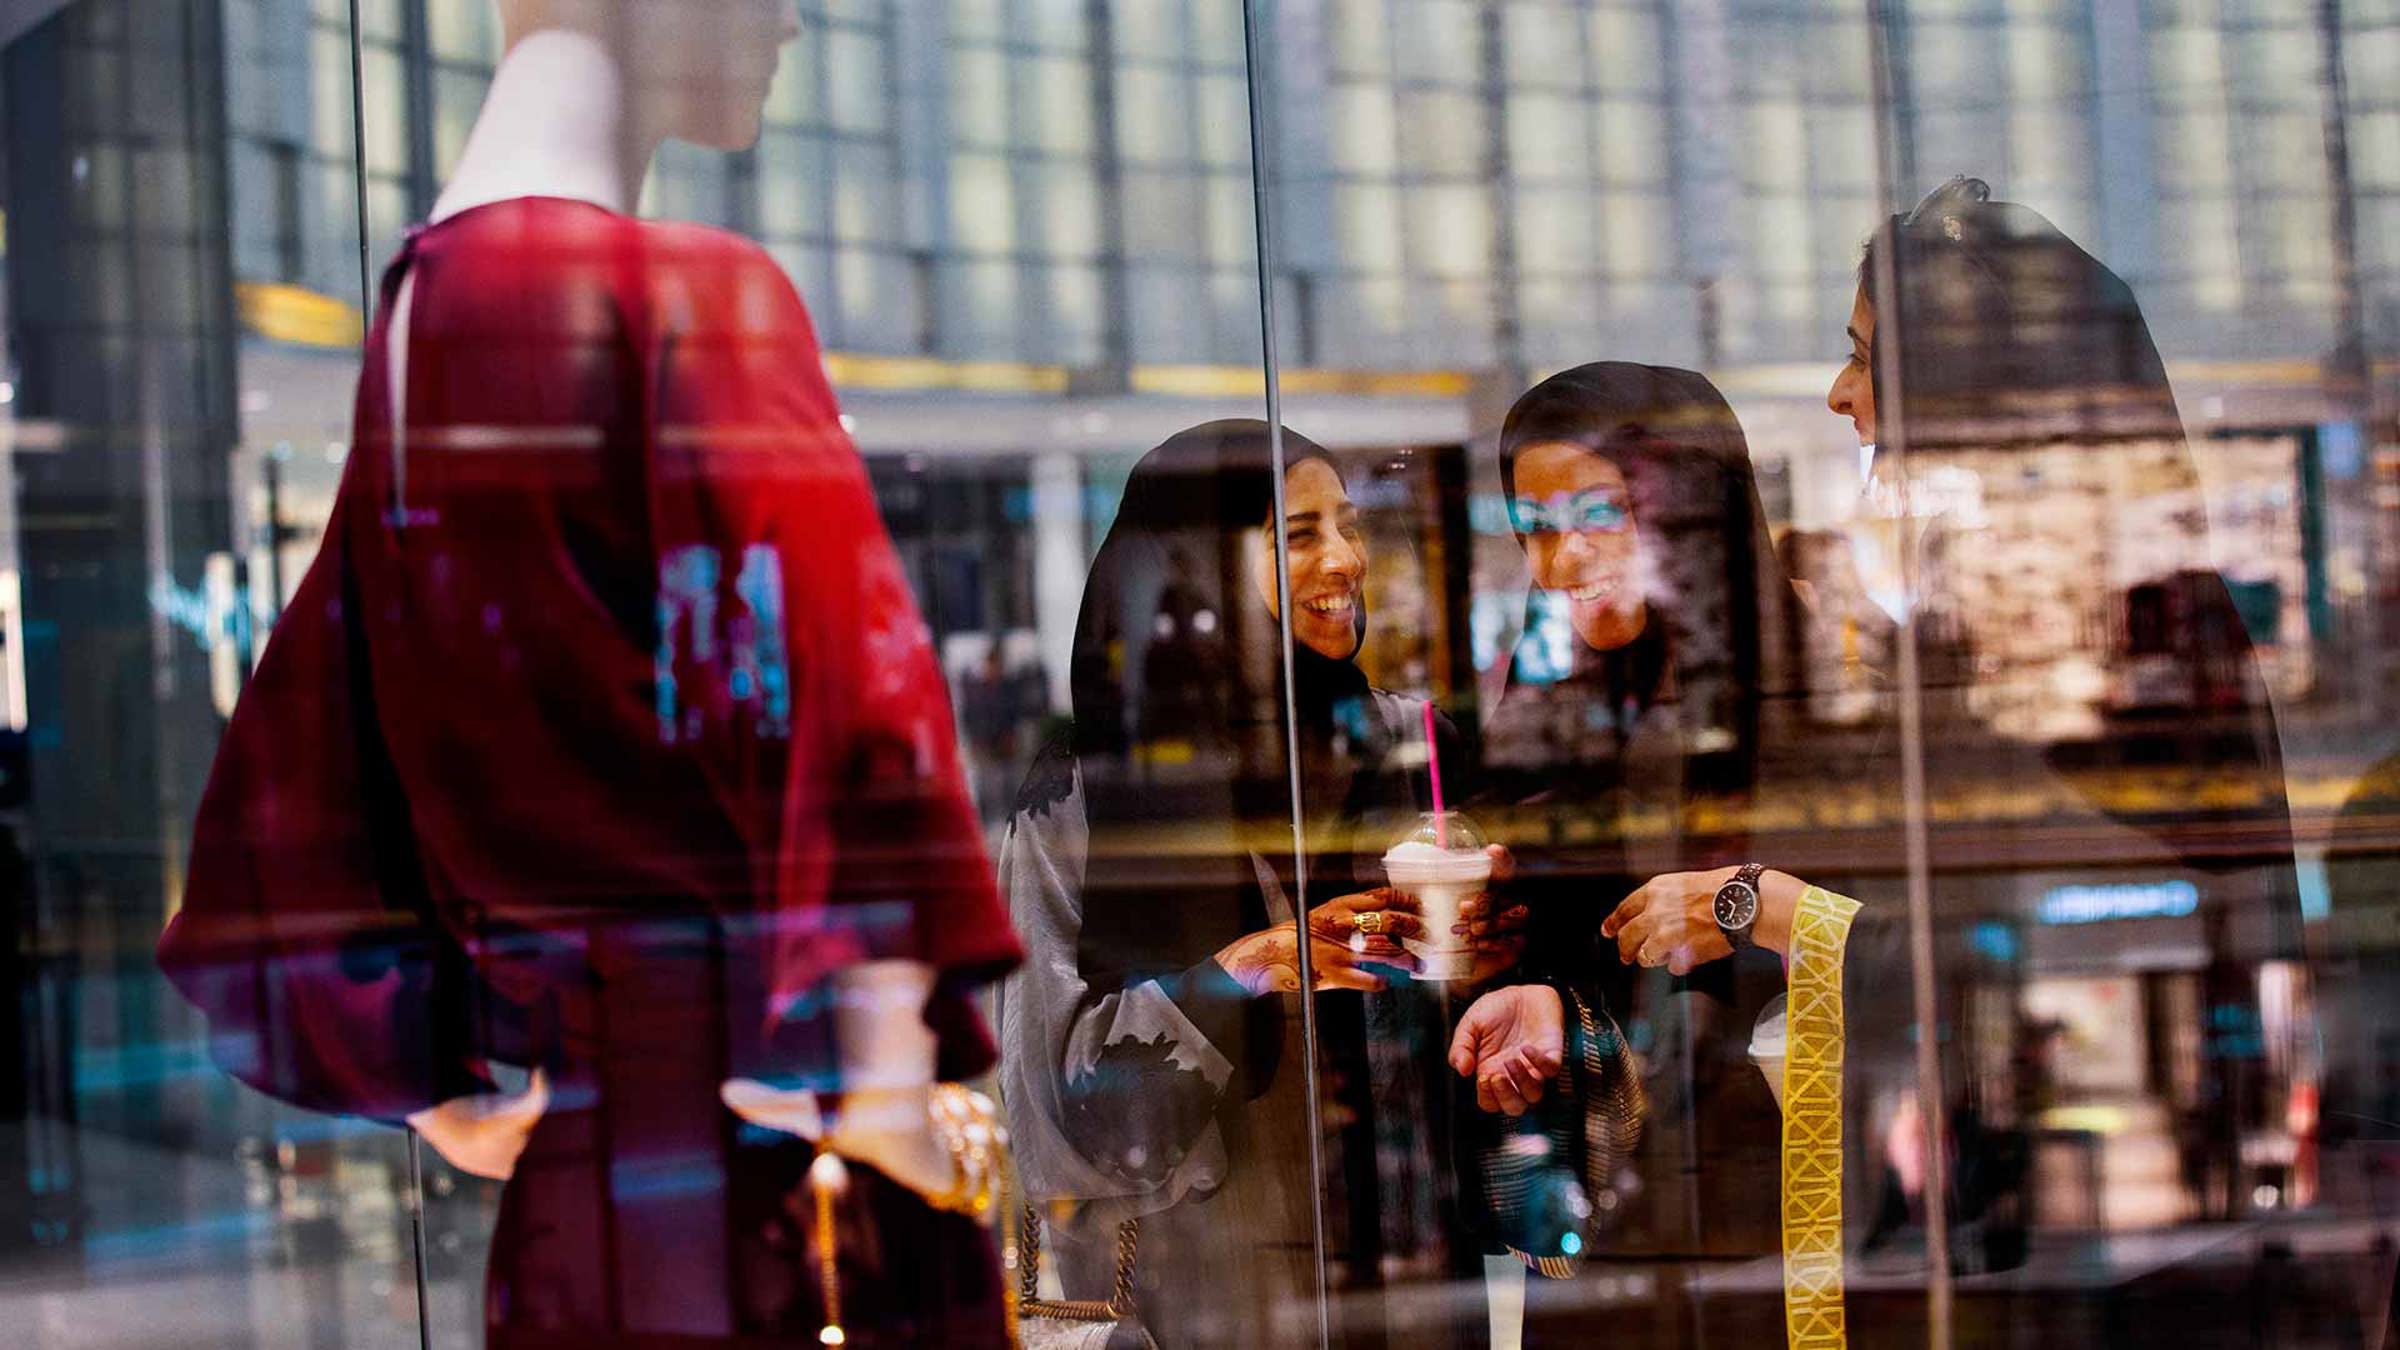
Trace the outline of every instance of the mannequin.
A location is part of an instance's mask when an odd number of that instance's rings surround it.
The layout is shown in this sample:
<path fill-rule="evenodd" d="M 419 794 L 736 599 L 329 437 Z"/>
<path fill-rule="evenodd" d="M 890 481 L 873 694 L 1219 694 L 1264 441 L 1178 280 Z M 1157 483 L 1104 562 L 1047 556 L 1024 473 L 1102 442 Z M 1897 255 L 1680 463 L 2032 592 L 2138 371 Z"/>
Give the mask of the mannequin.
<path fill-rule="evenodd" d="M 723 231 L 628 214 L 658 144 L 748 145 L 795 16 L 778 0 L 502 0 L 507 51 L 453 181 L 386 271 L 359 385 L 350 458 L 322 542 L 225 733 L 198 813 L 182 906 L 160 942 L 161 967 L 210 1020 L 210 1049 L 228 1073 L 304 1108 L 406 1123 L 461 1170 L 504 1180 L 485 1305 L 494 1347 L 837 1343 L 982 1346 L 1006 1342 L 993 1247 L 973 1223 L 981 1156 L 957 1086 L 995 1058 L 971 996 L 1019 959 L 959 769 L 945 683 L 834 399 L 801 297 L 763 249 Z M 838 1193 L 815 1182 L 836 1155 L 864 1164 Z"/>
<path fill-rule="evenodd" d="M 661 141 L 672 138 L 731 152 L 754 143 L 779 50 L 798 34 L 796 4 L 787 0 L 500 0 L 506 52 L 454 172 L 428 218 L 436 223 L 478 206 L 534 195 L 585 201 L 615 212 L 629 213 Z M 918 961 L 867 962 L 835 975 L 837 1004 L 853 1011 L 838 1023 L 844 1100 L 825 1145 L 928 1195 L 951 1185 L 954 1162 L 932 1128 L 926 1099 L 934 1081 L 935 1041 L 918 1012 L 932 987 L 933 973 Z M 409 1116 L 407 1122 L 455 1167 L 503 1180 L 549 1095 L 538 1071 L 524 1092 L 457 1098 Z M 744 1119 L 814 1140 L 824 1136 L 827 1120 L 814 1092 L 780 1092 L 753 1080 L 729 1080 L 723 1100 Z M 406 388 L 407 342 L 394 340 L 388 353 L 391 388 Z M 393 311 L 393 331 L 406 334 L 414 277 L 403 280 Z M 395 440 L 405 444 L 404 405 L 392 408 Z"/>

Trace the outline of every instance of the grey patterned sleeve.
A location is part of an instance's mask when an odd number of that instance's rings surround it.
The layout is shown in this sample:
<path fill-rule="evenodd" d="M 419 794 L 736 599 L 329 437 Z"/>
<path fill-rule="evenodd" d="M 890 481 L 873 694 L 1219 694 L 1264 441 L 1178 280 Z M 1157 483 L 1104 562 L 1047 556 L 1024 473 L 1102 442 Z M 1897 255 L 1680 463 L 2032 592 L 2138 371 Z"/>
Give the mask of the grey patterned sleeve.
<path fill-rule="evenodd" d="M 1094 1204 L 1114 1218 L 1156 1212 L 1190 1195 L 1213 1192 L 1226 1178 L 1226 1150 L 1215 1115 L 1236 1066 L 1158 980 L 1097 988 L 1078 965 L 1087 833 L 1080 780 L 1055 800 L 1019 808 L 1000 850 L 999 871 L 1028 959 L 1000 993 L 999 1018 L 1002 1042 L 1001 1092 L 1021 1179 L 1030 1200 L 1066 1199 Z M 1202 971 L 1180 982 L 1190 984 L 1207 978 Z"/>

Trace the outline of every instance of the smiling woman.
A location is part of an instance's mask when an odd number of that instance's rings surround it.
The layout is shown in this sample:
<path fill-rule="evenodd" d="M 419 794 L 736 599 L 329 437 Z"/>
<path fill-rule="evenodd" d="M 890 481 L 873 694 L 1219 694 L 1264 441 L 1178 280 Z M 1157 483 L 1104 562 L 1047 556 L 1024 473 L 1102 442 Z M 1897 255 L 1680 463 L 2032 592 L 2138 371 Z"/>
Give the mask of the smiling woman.
<path fill-rule="evenodd" d="M 1366 541 L 1359 525 L 1359 513 L 1331 462 L 1315 457 L 1294 465 L 1286 474 L 1284 541 L 1289 560 L 1289 583 L 1296 610 L 1292 627 L 1294 637 L 1319 655 L 1345 662 L 1355 656 L 1365 633 L 1361 586 L 1367 563 Z M 1271 534 L 1263 529 L 1249 547 L 1249 570 L 1270 615 L 1280 619 Z"/>
<path fill-rule="evenodd" d="M 1478 1272 L 1490 1229 L 1473 1178 L 1457 1175 L 1446 1141 L 1496 1127 L 1443 1057 L 1455 1011 L 1482 985 L 1494 1014 L 1539 1012 L 1506 978 L 1520 948 L 1480 895 L 1461 910 L 1479 959 L 1468 985 L 1422 984 L 1401 939 L 1426 936 L 1410 898 L 1383 887 L 1379 855 L 1431 802 L 1420 756 L 1429 725 L 1449 765 L 1471 762 L 1445 721 L 1418 700 L 1375 688 L 1353 659 L 1365 629 L 1364 550 L 1355 508 L 1329 452 L 1292 432 L 1281 435 L 1283 518 L 1295 639 L 1285 681 L 1274 565 L 1275 456 L 1265 422 L 1227 420 L 1184 431 L 1142 458 L 1090 573 L 1075 634 L 1074 723 L 1035 760 L 1001 854 L 1002 881 L 1033 959 L 1002 1000 L 1002 1088 L 1027 1199 L 1047 1203 L 1046 1248 L 1070 1298 L 1101 1298 L 1114 1286 L 1161 1346 L 1297 1344 L 1313 1286 L 1312 1174 L 1328 1148 L 1358 1170 L 1362 1185 L 1329 1201 L 1329 1217 L 1369 1259 L 1409 1249 L 1449 1276 Z M 1331 1138 L 1312 1143 L 1302 1009 L 1299 913 L 1304 913 Z M 1304 879 L 1290 852 L 1294 760 L 1309 846 Z M 1137 1268 L 1120 1263 L 1126 1223 L 1139 1227 Z M 1481 1301 L 1453 1313 L 1482 1331 Z"/>

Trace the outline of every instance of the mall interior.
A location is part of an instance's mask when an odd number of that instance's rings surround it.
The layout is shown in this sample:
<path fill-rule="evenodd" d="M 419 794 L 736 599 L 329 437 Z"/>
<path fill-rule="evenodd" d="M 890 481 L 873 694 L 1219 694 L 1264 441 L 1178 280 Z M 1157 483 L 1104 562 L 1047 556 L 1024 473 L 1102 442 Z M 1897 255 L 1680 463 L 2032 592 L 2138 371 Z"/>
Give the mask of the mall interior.
<path fill-rule="evenodd" d="M 1727 621 L 1747 691 L 1725 731 L 1697 638 L 1678 648 L 1680 805 L 1592 808 L 1570 791 L 1473 798 L 1465 808 L 1535 876 L 1600 857 L 1762 862 L 1865 905 L 1847 976 L 1906 1006 L 1880 1049 L 1854 990 L 1852 1165 L 1881 1173 L 1845 1213 L 1847 1336 L 1864 1345 L 2400 1346 L 2400 479 L 2400 4 L 2390 0 L 800 0 L 748 145 L 660 144 L 629 215 L 702 224 L 758 246 L 794 287 L 948 695 L 958 774 L 1033 957 L 1016 880 L 1047 747 L 1085 744 L 1082 653 L 1111 529 L 1127 530 L 1152 448 L 1221 419 L 1265 419 L 1324 449 L 1356 511 L 1359 675 L 1455 731 L 1497 764 L 1524 688 L 1573 688 L 1588 670 L 1565 600 L 1533 574 L 1514 407 L 1558 373 L 1609 360 L 1696 372 L 1738 422 L 1775 595 Z M 195 873 L 194 826 L 220 742 L 342 513 L 379 295 L 462 165 L 513 36 L 496 0 L 0 0 L 0 990 L 0 1344 L 28 1346 L 467 1347 L 506 1343 L 487 1267 L 507 1237 L 500 1180 L 460 1167 L 379 1113 L 314 1110 L 227 1072 L 225 1033 L 160 970 L 159 941 Z M 1283 1109 L 1320 1181 L 1299 1292 L 1242 1335 L 1145 1304 L 1155 1343 L 1758 1345 L 1797 1329 L 1788 1243 L 1596 1246 L 1571 1278 L 1498 1274 L 1441 1227 L 1448 1123 L 1389 1109 L 1404 1054 L 1331 1055 L 1360 1016 L 1291 995 Z M 2138 302 L 2178 426 L 2099 438 L 2108 393 L 2045 391 L 2059 420 L 1986 437 L 1900 422 L 1892 357 L 1882 444 L 1838 406 L 1873 237 L 1960 175 L 2036 217 Z M 1217 666 L 1165 661 L 1171 624 L 1111 658 L 1143 669 L 1145 707 L 1234 702 Z M 1040 1298 L 1110 1298 L 1075 1286 L 1077 1194 L 1042 1191 L 1032 1122 L 1011 1128 L 1054 1235 Z M 1705 1093 L 1650 1089 L 1652 1147 L 1684 1138 L 1692 1194 L 1710 1195 Z M 1176 1280 L 1176 1224 L 1208 1222 L 1205 1185 L 1144 1222 L 1144 1286 Z M 1788 1192 L 1794 1115 L 1785 1078 L 1718 1103 L 1781 1125 Z M 1126 755 L 1158 784 L 1208 751 L 1144 730 Z M 986 994 L 1006 1120 L 1016 1023 Z M 1742 791 L 1710 789 L 1722 735 L 1747 747 Z M 1260 877 L 1315 824 L 1252 833 Z M 1379 1095 L 1370 1145 L 1342 1114 L 1355 1090 Z M 1619 1007 L 1637 1055 L 1668 1025 Z M 987 1241 L 1021 1270 L 1026 1235 L 1001 1223 Z M 703 14 L 742 0 L 607 0 Z M 320 753 L 297 723 L 277 754 Z M 1941 227 L 1974 248 L 1972 210 Z M 1640 506 L 1646 548 L 1673 540 Z"/>

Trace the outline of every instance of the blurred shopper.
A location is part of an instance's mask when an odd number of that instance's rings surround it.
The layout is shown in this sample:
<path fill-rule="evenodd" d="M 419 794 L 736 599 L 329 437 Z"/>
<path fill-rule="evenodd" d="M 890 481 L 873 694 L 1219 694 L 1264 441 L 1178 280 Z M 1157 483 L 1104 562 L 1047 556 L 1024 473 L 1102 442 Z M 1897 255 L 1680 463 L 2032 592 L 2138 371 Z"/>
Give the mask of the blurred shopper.
<path fill-rule="evenodd" d="M 1913 607 L 1920 634 L 1962 621 L 1989 635 L 1956 700 L 1927 687 L 1927 782 L 1934 798 L 1988 783 L 2021 792 L 2062 785 L 2046 818 L 1977 822 L 1978 838 L 1937 836 L 1932 862 L 1937 874 L 1981 859 L 2055 859 L 2061 838 L 2138 876 L 2184 879 L 2197 888 L 2211 952 L 2201 1002 L 2206 1008 L 2257 1008 L 2257 963 L 2300 954 L 2297 889 L 2278 735 L 2252 637 L 2212 561 L 2200 481 L 2163 363 L 2131 289 L 2033 209 L 1992 199 L 1984 182 L 1958 177 L 1877 229 L 1866 248 L 1848 333 L 1853 349 L 1827 396 L 1872 456 L 1868 539 L 1892 546 L 1913 532 L 1920 556 L 1942 558 L 1899 603 Z M 2190 1163 L 2186 1181 L 2201 1217 L 2234 1218 L 2247 1206 L 2242 1136 L 2266 1124 L 2272 1101 L 2255 1065 L 2214 1057 L 2197 1097 L 2172 1103 Z M 2074 554 L 2012 540 L 1946 509 L 1957 488 L 2023 472 L 2059 475 L 2042 508 Z M 1977 1096 L 1975 1075 L 1952 1075 L 1954 1133 L 2020 1151 L 2028 1114 L 2014 1092 Z M 1962 1164 L 1957 1178 L 1986 1177 L 1989 1195 L 1961 1194 L 1954 1218 L 1968 1225 L 1966 1260 L 2003 1264 L 2014 1239 L 1993 1231 L 1979 1253 L 1972 1226 L 1984 1208 L 2001 1231 L 2023 1167 Z M 2065 613 L 2044 570 L 2063 566 L 2122 576 L 2112 615 Z M 2020 712 L 2087 683 L 2102 716 L 2060 721 Z"/>
<path fill-rule="evenodd" d="M 1423 932 L 1404 895 L 1378 887 L 1377 857 L 1429 807 L 1420 702 L 1372 687 L 1354 661 L 1365 631 L 1365 541 L 1336 462 L 1307 439 L 1285 432 L 1284 518 L 1278 525 L 1268 426 L 1227 420 L 1184 431 L 1143 457 L 1089 574 L 1072 656 L 1074 724 L 1038 756 L 1001 855 L 1004 881 L 1034 957 L 1003 997 L 1003 1096 L 1029 1198 L 1051 1220 L 1043 1244 L 1073 1298 L 1105 1299 L 1122 1274 L 1132 1295 L 1121 1307 L 1164 1346 L 1249 1346 L 1313 1341 L 1317 1311 L 1310 1196 L 1324 1190 L 1337 1337 L 1398 1346 L 1480 1345 L 1485 1333 L 1480 1253 L 1451 1149 L 1480 1113 L 1442 1063 L 1450 1035 L 1445 987 L 1418 982 L 1402 942 Z M 1385 1303 L 1385 1279 L 1459 1277 L 1473 1293 L 1462 1306 L 1404 1315 Z M 1501 981 L 1518 952 L 1510 918 L 1469 911 L 1484 957 L 1470 988 Z M 1295 912 L 1306 912 L 1320 1041 L 1316 1066 L 1303 1053 Z M 1305 895 L 1295 888 L 1285 698 L 1295 722 L 1308 871 Z M 1288 551 L 1293 684 L 1283 684 L 1274 557 L 1278 528 Z M 1550 990 L 1504 988 L 1490 998 L 1496 1022 L 1530 1004 L 1556 1041 L 1556 1001 Z M 1306 1088 L 1313 1067 L 1323 1088 L 1323 1174 L 1314 1173 Z M 1444 763 L 1466 763 L 1445 721 L 1437 723 Z"/>

